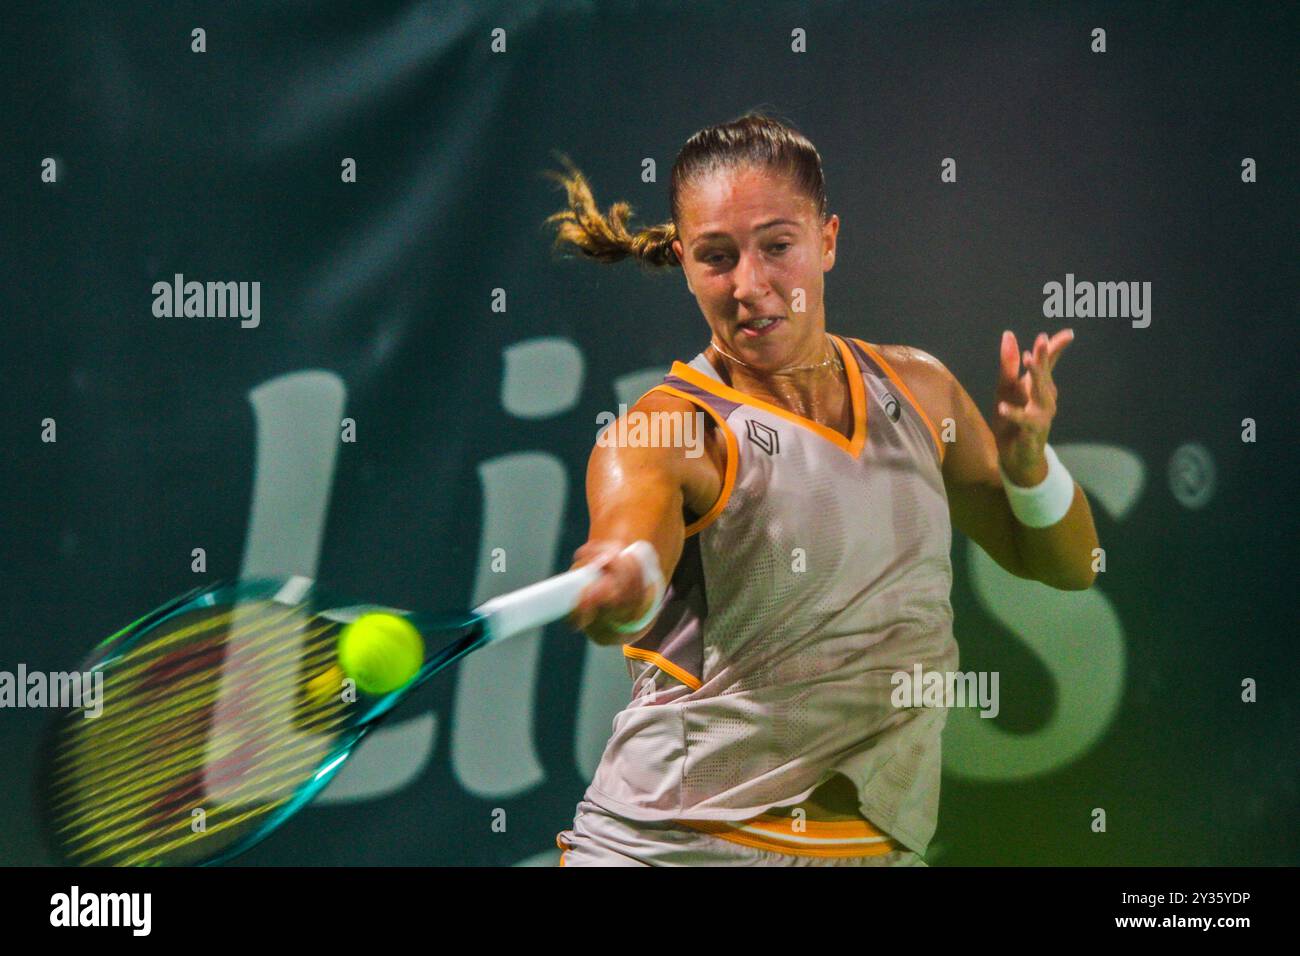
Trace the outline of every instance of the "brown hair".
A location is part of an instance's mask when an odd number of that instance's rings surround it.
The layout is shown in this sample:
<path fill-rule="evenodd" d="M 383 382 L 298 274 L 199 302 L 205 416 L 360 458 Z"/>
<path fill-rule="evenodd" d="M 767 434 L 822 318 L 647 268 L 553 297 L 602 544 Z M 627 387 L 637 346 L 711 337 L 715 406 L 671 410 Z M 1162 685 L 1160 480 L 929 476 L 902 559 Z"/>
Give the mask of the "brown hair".
<path fill-rule="evenodd" d="M 686 141 L 672 167 L 669 190 L 670 221 L 629 232 L 626 225 L 633 208 L 626 202 L 614 203 L 606 214 L 600 212 L 585 177 L 564 154 L 556 154 L 569 172 L 547 171 L 543 174 L 559 183 L 567 192 L 569 208 L 546 218 L 546 225 L 556 224 L 555 249 L 571 244 L 585 256 L 603 262 L 616 262 L 630 256 L 649 267 L 681 266 L 671 245 L 678 237 L 677 223 L 681 216 L 681 194 L 687 185 L 718 170 L 758 166 L 789 176 L 799 190 L 812 200 L 823 223 L 827 217 L 827 203 L 820 155 L 809 140 L 790 125 L 763 112 L 751 111 L 729 122 L 699 130 Z"/>

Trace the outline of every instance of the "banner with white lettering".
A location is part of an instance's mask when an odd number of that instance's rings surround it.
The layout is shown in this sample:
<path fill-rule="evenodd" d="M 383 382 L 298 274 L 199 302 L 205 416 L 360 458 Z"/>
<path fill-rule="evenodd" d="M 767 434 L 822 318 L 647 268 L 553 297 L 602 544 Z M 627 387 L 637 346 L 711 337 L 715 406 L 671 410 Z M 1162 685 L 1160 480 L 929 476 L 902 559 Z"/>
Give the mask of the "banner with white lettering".
<path fill-rule="evenodd" d="M 0 604 L 0 864 L 48 863 L 31 799 L 50 691 L 95 693 L 72 676 L 94 644 L 178 592 L 234 574 L 309 574 L 360 600 L 401 608 L 464 608 L 567 568 L 587 533 L 586 464 L 601 427 L 709 341 L 709 329 L 679 271 L 603 265 L 555 253 L 545 221 L 566 199 L 541 173 L 563 151 L 583 170 L 602 209 L 625 200 L 639 225 L 666 221 L 669 172 L 680 147 L 698 129 L 768 106 L 817 144 L 839 229 L 837 261 L 825 277 L 828 331 L 924 349 L 949 367 L 987 417 L 993 407 L 1000 333 L 1076 332 L 1055 373 L 1060 399 L 1050 441 L 1088 496 L 1102 545 L 1093 588 L 1069 592 L 1012 576 L 954 530 L 952 600 L 961 674 L 901 673 L 902 706 L 948 706 L 938 827 L 929 864 L 1294 865 L 1296 716 L 1289 581 L 1296 527 L 1287 496 L 1294 413 L 1290 336 L 1297 284 L 1292 153 L 1282 149 L 1289 85 L 1272 72 L 1294 34 L 1293 12 L 1197 4 L 1169 12 L 1092 3 L 1011 10 L 948 6 L 613 4 L 352 5 L 178 7 L 71 2 L 10 24 L 19 78 L 8 85 L 6 280 L 0 287 L 4 600 Z M 314 803 L 243 859 L 253 865 L 550 865 L 631 688 L 623 654 L 556 625 L 470 656 L 420 689 L 358 752 Z"/>

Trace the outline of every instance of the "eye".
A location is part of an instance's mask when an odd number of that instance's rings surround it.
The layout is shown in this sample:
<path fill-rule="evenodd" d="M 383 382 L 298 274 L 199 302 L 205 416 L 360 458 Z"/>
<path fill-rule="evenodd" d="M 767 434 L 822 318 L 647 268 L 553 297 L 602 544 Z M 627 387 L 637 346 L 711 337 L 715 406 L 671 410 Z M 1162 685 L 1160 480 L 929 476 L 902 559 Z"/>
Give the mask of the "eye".
<path fill-rule="evenodd" d="M 782 253 L 792 246 L 792 242 L 783 242 L 772 245 L 769 249 L 777 250 Z"/>

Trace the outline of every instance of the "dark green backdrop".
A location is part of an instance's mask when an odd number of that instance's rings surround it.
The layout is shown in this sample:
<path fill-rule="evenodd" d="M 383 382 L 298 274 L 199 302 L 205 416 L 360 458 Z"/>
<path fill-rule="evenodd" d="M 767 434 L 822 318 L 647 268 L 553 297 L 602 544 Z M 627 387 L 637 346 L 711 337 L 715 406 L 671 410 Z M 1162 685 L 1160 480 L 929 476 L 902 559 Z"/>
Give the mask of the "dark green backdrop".
<path fill-rule="evenodd" d="M 1070 324 L 1078 336 L 1057 368 L 1061 407 L 1051 440 L 1090 495 L 1108 565 L 1091 592 L 1063 593 L 1008 577 L 955 535 L 953 600 L 963 668 L 1001 672 L 1002 713 L 994 722 L 953 714 L 933 864 L 1296 864 L 1295 543 L 1296 86 L 1288 5 L 859 3 L 304 3 L 45 4 L 6 27 L 3 260 L 0 669 L 70 670 L 91 643 L 175 592 L 263 561 L 317 558 L 311 529 L 274 515 L 251 537 L 256 474 L 278 455 L 280 493 L 310 492 L 266 427 L 337 435 L 340 408 L 357 430 L 307 467 L 331 494 L 321 524 L 319 575 L 339 589 L 399 606 L 464 605 L 564 567 L 587 531 L 582 478 L 599 411 L 614 409 L 708 342 L 705 324 L 680 277 L 553 258 L 542 222 L 562 198 L 538 173 L 563 149 L 587 172 L 603 205 L 625 198 L 645 223 L 667 218 L 667 176 L 679 146 L 696 129 L 766 104 L 805 130 L 822 152 L 832 210 L 842 218 L 838 264 L 826 279 L 830 331 L 920 347 L 942 359 L 988 411 L 1002 328 L 1027 338 Z M 256 864 L 550 863 L 627 686 L 619 659 L 560 629 L 434 681 L 317 804 L 246 858 Z M 30 786 L 41 711 L 0 710 L 0 863 L 42 863 Z M 261 320 L 154 317 L 152 286 L 178 273 L 197 280 L 261 282 Z M 1152 320 L 1042 317 L 1044 283 L 1079 280 L 1152 282 Z M 263 456 L 251 393 L 263 387 Z M 957 160 L 958 182 L 939 181 L 946 157 Z M 207 52 L 190 52 L 193 28 L 206 30 Z M 58 182 L 41 182 L 44 158 L 57 160 Z M 344 158 L 356 159 L 357 182 L 340 181 Z M 1258 163 L 1258 182 L 1241 181 L 1245 157 Z M 1245 679 L 1258 682 L 1258 702 L 1241 701 Z M 56 421 L 57 442 L 41 441 L 42 420 Z M 1106 30 L 1106 53 L 1092 52 L 1094 28 Z M 1106 833 L 1091 831 L 1094 809 L 1106 810 Z M 190 570 L 201 546 L 208 572 Z"/>

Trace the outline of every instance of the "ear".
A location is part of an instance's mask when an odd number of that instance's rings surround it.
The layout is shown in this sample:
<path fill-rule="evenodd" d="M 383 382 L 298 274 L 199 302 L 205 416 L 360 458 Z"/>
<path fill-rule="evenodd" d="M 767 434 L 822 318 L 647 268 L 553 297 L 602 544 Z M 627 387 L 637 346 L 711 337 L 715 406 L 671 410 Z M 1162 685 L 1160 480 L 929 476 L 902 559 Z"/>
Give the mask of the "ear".
<path fill-rule="evenodd" d="M 824 246 L 823 255 L 824 271 L 828 271 L 834 266 L 837 248 L 837 237 L 839 225 L 838 215 L 832 215 L 823 229 L 823 240 Z"/>

